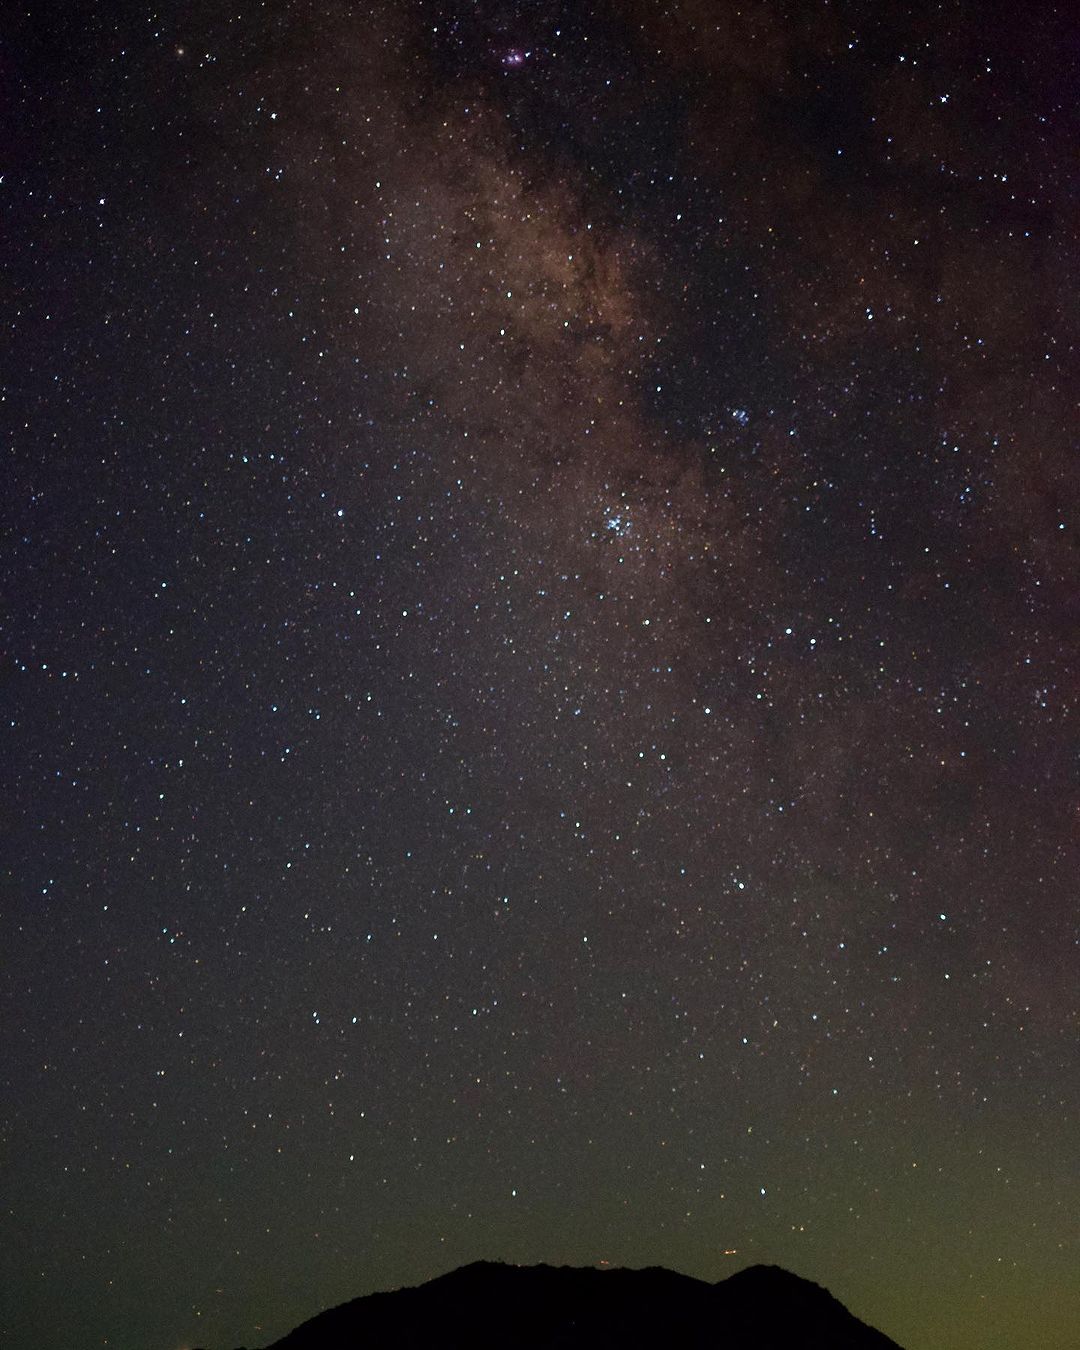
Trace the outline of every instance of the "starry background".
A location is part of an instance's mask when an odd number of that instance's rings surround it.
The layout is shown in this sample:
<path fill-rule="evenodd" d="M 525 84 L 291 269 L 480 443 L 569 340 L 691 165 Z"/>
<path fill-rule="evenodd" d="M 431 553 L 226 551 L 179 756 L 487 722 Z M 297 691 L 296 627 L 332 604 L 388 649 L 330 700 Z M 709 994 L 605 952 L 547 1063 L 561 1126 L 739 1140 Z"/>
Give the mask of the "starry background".
<path fill-rule="evenodd" d="M 139 4 L 15 8 L 0 46 L 3 93 L 2 791 L 0 1335 L 10 1347 L 262 1345 L 324 1306 L 481 1258 L 667 1265 L 713 1280 L 760 1259 L 815 1279 L 910 1350 L 1065 1350 L 1076 1345 L 1080 1134 L 1080 738 L 1076 313 L 1079 29 L 1061 6 L 503 2 Z"/>

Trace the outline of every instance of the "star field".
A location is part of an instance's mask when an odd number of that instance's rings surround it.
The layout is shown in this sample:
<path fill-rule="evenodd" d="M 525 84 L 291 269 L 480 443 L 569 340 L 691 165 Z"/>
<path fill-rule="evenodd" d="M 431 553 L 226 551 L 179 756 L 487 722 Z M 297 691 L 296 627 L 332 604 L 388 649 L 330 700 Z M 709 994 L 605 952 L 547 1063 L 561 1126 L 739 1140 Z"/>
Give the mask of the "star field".
<path fill-rule="evenodd" d="M 157 9 L 131 1 L 57 16 L 24 7 L 5 38 L 9 135 L 0 155 L 4 274 L 0 557 L 3 765 L 0 1335 L 14 1348 L 264 1345 L 322 1307 L 479 1259 L 670 1266 L 710 1280 L 765 1260 L 817 1281 L 909 1350 L 1066 1350 L 1075 1345 L 1080 1081 L 1080 802 L 1075 154 L 1076 23 L 1050 3 L 990 16 L 970 7 L 672 3 L 201 3 Z"/>

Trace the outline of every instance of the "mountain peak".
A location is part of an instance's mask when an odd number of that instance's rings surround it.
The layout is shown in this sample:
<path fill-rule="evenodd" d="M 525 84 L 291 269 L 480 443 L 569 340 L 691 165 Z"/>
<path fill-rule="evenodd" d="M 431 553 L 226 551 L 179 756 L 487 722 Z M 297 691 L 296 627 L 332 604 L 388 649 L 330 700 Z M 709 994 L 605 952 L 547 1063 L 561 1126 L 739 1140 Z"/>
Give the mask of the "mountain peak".
<path fill-rule="evenodd" d="M 351 1350 L 354 1346 L 390 1344 L 403 1350 L 533 1350 L 589 1350 L 617 1344 L 621 1350 L 825 1350 L 900 1350 L 894 1342 L 850 1314 L 827 1290 L 780 1267 L 755 1264 L 713 1285 L 659 1266 L 636 1270 L 609 1267 L 521 1266 L 481 1260 L 446 1273 L 419 1286 L 362 1297 L 318 1315 L 275 1343 L 269 1350 Z"/>

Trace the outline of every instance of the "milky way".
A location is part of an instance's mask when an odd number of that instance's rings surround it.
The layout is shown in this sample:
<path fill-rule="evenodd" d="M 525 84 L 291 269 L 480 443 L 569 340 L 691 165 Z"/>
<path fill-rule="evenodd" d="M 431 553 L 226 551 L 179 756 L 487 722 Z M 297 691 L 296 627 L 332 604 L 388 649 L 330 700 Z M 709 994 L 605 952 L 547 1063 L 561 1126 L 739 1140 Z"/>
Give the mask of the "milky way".
<path fill-rule="evenodd" d="M 991 20 L 969 8 L 683 4 L 259 4 L 17 17 L 8 44 L 11 135 L 0 164 L 5 247 L 3 622 L 4 685 L 3 1130 L 9 1173 L 1 1234 L 4 1332 L 13 1347 L 263 1344 L 331 1302 L 428 1277 L 472 1259 L 668 1265 L 711 1280 L 763 1259 L 819 1281 L 910 1350 L 1067 1350 L 1077 1325 L 1079 643 L 1077 605 L 1075 27 L 1047 5 Z"/>

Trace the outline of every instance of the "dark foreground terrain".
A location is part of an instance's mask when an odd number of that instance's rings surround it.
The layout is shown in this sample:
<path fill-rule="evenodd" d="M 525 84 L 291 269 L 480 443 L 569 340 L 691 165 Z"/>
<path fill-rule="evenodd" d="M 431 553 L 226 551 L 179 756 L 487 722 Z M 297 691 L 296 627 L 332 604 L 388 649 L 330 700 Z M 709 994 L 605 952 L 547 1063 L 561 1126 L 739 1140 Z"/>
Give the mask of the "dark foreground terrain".
<path fill-rule="evenodd" d="M 713 1285 L 660 1268 L 641 1270 L 512 1266 L 481 1262 L 461 1268 L 418 1287 L 361 1297 L 312 1318 L 275 1343 L 270 1350 L 488 1350 L 661 1350 L 901 1350 L 892 1340 L 855 1318 L 823 1288 L 775 1266 L 753 1266 Z"/>

